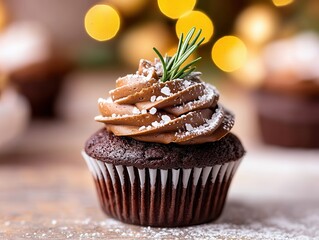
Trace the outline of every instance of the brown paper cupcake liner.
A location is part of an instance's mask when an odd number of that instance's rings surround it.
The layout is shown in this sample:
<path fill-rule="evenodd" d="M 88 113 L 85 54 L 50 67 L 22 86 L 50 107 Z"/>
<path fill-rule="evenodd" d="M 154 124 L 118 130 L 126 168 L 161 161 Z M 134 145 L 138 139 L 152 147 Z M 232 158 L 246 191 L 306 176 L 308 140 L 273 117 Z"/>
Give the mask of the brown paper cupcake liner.
<path fill-rule="evenodd" d="M 94 159 L 89 156 L 83 151 L 82 154 L 90 170 L 93 175 L 101 206 L 105 213 L 121 221 L 128 223 L 148 226 L 167 227 L 172 227 L 193 225 L 208 222 L 217 219 L 221 214 L 232 178 L 236 170 L 240 163 L 240 159 L 219 165 L 188 169 L 157 169 L 145 168 L 141 169 L 131 166 L 115 165 Z"/>

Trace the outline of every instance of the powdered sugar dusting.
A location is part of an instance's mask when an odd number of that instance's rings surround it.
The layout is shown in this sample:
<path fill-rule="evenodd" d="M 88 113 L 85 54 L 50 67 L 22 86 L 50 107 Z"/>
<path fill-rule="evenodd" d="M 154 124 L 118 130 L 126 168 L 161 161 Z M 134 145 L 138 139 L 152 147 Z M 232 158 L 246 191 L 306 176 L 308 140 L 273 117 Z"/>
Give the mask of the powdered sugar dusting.
<path fill-rule="evenodd" d="M 169 88 L 165 86 L 165 88 L 164 86 L 161 90 L 161 93 L 165 94 L 166 96 L 170 96 L 171 95 L 171 91 L 170 88 Z"/>
<path fill-rule="evenodd" d="M 111 98 L 110 97 L 106 99 L 100 98 L 98 98 L 98 102 L 99 104 L 102 103 L 102 104 L 105 103 L 112 103 L 113 102 Z"/>
<path fill-rule="evenodd" d="M 226 114 L 223 121 L 223 129 L 227 131 L 230 131 L 234 125 L 235 122 L 234 117 L 234 116 L 230 114 L 228 115 Z"/>
<path fill-rule="evenodd" d="M 316 205 L 307 206 L 303 206 L 297 203 L 276 203 L 278 204 L 263 202 L 246 202 L 246 204 L 232 201 L 227 204 L 223 215 L 218 222 L 183 228 L 163 228 L 141 227 L 136 228 L 132 226 L 113 221 L 110 222 L 111 226 L 118 225 L 117 230 L 122 237 L 148 238 L 159 239 L 248 239 L 263 240 L 274 239 L 278 240 L 295 239 L 299 240 L 314 239 L 319 239 L 319 229 L 315 227 L 319 222 L 319 207 L 310 209 Z M 259 207 L 264 205 L 264 209 Z M 108 221 L 107 219 L 106 226 Z"/>
<path fill-rule="evenodd" d="M 139 129 L 139 131 L 145 130 L 146 128 L 146 126 L 141 126 Z"/>
<path fill-rule="evenodd" d="M 155 121 L 150 124 L 154 127 L 158 127 L 162 125 L 157 121 Z"/>
<path fill-rule="evenodd" d="M 168 123 L 171 119 L 168 115 L 162 115 L 161 118 L 164 122 L 164 123 Z"/>
<path fill-rule="evenodd" d="M 121 115 L 113 113 L 112 114 L 109 118 L 109 116 L 105 116 L 105 117 L 101 115 L 96 116 L 94 119 L 97 121 L 102 121 L 109 120 L 111 118 L 126 118 L 134 115 L 129 115 L 127 114 Z"/>
<path fill-rule="evenodd" d="M 161 96 L 158 96 L 156 99 L 156 101 L 159 101 L 165 99 Z"/>
<path fill-rule="evenodd" d="M 156 96 L 154 95 L 152 96 L 151 96 L 150 100 L 151 102 L 155 102 L 156 100 Z"/>
<path fill-rule="evenodd" d="M 145 79 L 146 81 L 147 78 L 146 77 L 137 73 L 135 74 L 127 74 L 126 77 L 130 79 L 146 78 Z"/>
<path fill-rule="evenodd" d="M 191 82 L 187 80 L 186 79 L 183 83 L 186 88 L 190 86 L 191 84 Z"/>
<path fill-rule="evenodd" d="M 211 130 L 216 128 L 223 117 L 224 115 L 224 111 L 221 109 L 223 108 L 217 108 L 215 112 L 212 116 L 211 119 L 206 119 L 206 123 L 203 124 L 199 126 L 190 128 L 188 125 L 188 130 L 186 125 L 186 129 L 187 131 L 180 133 L 176 133 L 175 135 L 179 137 L 187 136 L 192 134 L 197 135 L 205 134 L 206 133 Z"/>
<path fill-rule="evenodd" d="M 300 240 L 319 240 L 319 231 L 318 227 L 319 219 L 319 208 L 317 204 L 311 202 L 305 205 L 297 202 L 286 202 L 270 203 L 266 201 L 258 202 L 235 200 L 233 199 L 226 204 L 225 211 L 218 221 L 211 223 L 181 228 L 163 228 L 143 227 L 125 224 L 108 217 L 103 217 L 104 220 L 95 220 L 91 218 L 75 219 L 53 219 L 49 221 L 38 221 L 38 228 L 30 228 L 28 221 L 12 221 L 7 225 L 8 221 L 0 222 L 0 229 L 12 228 L 19 232 L 21 239 L 120 239 L 124 238 L 137 239 L 208 239 L 210 240 L 227 239 L 281 240 L 293 239 Z"/>
<path fill-rule="evenodd" d="M 193 129 L 192 125 L 187 123 L 186 122 L 185 127 L 187 131 L 192 131 Z"/>
<path fill-rule="evenodd" d="M 133 80 L 138 80 L 137 79 L 141 82 L 145 82 L 149 81 L 152 77 L 152 69 L 145 69 L 144 71 L 143 69 L 142 75 L 137 72 L 136 74 L 130 74 L 126 75 L 126 78 Z M 131 81 L 133 82 L 135 81 Z"/>
<path fill-rule="evenodd" d="M 150 114 L 154 115 L 157 111 L 157 109 L 153 107 L 149 110 Z"/>
<path fill-rule="evenodd" d="M 205 84 L 206 87 L 205 88 L 204 94 L 199 96 L 197 100 L 195 100 L 188 102 L 188 103 L 177 106 L 177 108 L 183 108 L 187 107 L 191 110 L 196 106 L 203 104 L 212 100 L 219 97 L 219 93 L 216 88 L 212 86 L 209 84 Z M 184 84 L 185 86 L 185 81 Z"/>
<path fill-rule="evenodd" d="M 86 178 L 83 190 L 68 191 L 62 186 L 63 194 L 56 194 L 52 188 L 41 190 L 41 201 L 51 206 L 54 211 L 44 211 L 45 209 L 34 206 L 33 201 L 25 201 L 26 205 L 19 205 L 13 214 L 11 208 L 16 205 L 16 200 L 10 207 L 2 206 L 2 217 L 0 221 L 0 239 L 94 239 L 177 239 L 250 240 L 319 240 L 319 194 L 316 188 L 319 166 L 318 157 L 318 150 L 287 150 L 276 148 L 264 147 L 257 150 L 251 147 L 235 176 L 222 216 L 215 222 L 194 226 L 179 228 L 158 228 L 137 226 L 122 223 L 113 219 L 102 213 L 93 190 L 93 184 L 90 178 Z M 19 196 L 28 196 L 31 187 L 23 188 L 18 191 L 11 191 L 7 193 L 10 198 L 4 196 L 4 200 L 19 199 Z M 66 209 L 65 200 L 71 200 L 67 211 L 56 211 L 53 209 Z"/>
<path fill-rule="evenodd" d="M 139 109 L 136 107 L 134 107 L 132 111 L 133 114 L 136 115 L 140 114 L 141 113 Z"/>

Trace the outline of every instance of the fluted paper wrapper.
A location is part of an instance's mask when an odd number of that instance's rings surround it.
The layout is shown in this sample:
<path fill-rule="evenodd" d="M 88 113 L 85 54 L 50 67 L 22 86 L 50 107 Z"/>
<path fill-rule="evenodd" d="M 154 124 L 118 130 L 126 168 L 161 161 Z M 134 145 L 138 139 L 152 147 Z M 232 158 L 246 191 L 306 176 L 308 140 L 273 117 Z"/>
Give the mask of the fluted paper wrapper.
<path fill-rule="evenodd" d="M 117 219 L 127 223 L 150 226 L 169 227 L 186 226 L 208 222 L 217 219 L 221 214 L 225 201 L 231 180 L 241 160 L 229 162 L 224 164 L 200 168 L 195 167 L 191 169 L 158 169 L 144 168 L 140 169 L 132 166 L 116 165 L 103 162 L 90 157 L 83 151 L 82 154 L 94 178 L 95 183 L 101 206 L 105 213 Z"/>

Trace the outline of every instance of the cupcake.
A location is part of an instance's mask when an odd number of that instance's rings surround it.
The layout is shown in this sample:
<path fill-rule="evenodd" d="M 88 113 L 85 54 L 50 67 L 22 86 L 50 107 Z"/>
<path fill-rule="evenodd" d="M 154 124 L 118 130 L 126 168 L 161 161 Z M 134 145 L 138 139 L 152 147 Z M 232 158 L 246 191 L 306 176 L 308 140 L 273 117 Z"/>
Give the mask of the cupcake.
<path fill-rule="evenodd" d="M 202 41 L 198 41 L 201 31 L 195 32 L 194 27 L 187 35 L 184 41 L 181 36 L 177 53 L 172 57 L 164 57 L 155 49 L 160 58 L 152 62 L 145 60 L 140 60 L 138 71 L 120 78 L 116 81 L 116 88 L 110 91 L 110 97 L 98 99 L 98 106 L 101 114 L 94 119 L 104 124 L 104 128 L 99 130 L 88 139 L 82 153 L 94 178 L 96 188 L 103 211 L 108 215 L 127 223 L 149 226 L 166 227 L 177 227 L 204 223 L 217 219 L 222 212 L 229 187 L 235 172 L 245 152 L 239 139 L 230 131 L 234 123 L 234 116 L 219 103 L 219 94 L 215 87 L 202 81 L 199 72 L 194 72 L 196 59 L 184 67 L 180 67 L 183 62 L 199 45 Z M 189 40 L 194 35 L 194 40 Z"/>
<path fill-rule="evenodd" d="M 54 51 L 52 42 L 48 32 L 41 26 L 32 22 L 18 22 L 10 25 L 0 35 L 0 70 L 4 72 L 8 75 L 10 81 L 18 90 L 22 94 L 27 98 L 31 106 L 33 116 L 54 116 L 55 112 L 55 103 L 58 97 L 64 77 L 71 69 L 70 61 L 59 55 Z"/>
<path fill-rule="evenodd" d="M 265 67 L 266 77 L 262 84 L 255 94 L 257 106 L 257 112 L 262 138 L 266 143 L 286 147 L 319 148 L 319 69 L 317 65 L 319 58 L 319 36 L 313 33 L 308 32 L 286 39 L 277 41 L 270 44 L 265 48 L 263 56 Z"/>

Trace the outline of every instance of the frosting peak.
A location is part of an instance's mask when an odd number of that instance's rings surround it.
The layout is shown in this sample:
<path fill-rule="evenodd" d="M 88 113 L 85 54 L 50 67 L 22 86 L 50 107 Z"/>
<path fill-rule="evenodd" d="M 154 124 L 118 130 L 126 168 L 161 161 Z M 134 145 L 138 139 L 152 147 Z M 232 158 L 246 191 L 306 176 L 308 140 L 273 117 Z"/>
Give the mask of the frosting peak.
<path fill-rule="evenodd" d="M 200 80 L 200 73 L 194 72 L 182 79 L 176 79 L 165 82 L 159 81 L 162 74 L 162 65 L 156 58 L 154 63 L 141 59 L 137 73 L 128 75 L 117 80 L 115 89 L 110 91 L 110 97 L 106 99 L 99 98 L 98 104 L 101 115 L 96 117 L 95 120 L 104 123 L 108 131 L 118 136 L 128 136 L 138 140 L 149 142 L 187 144 L 197 144 L 216 141 L 226 135 L 234 125 L 234 116 L 226 110 L 218 102 L 219 98 L 219 94 L 215 87 Z"/>

